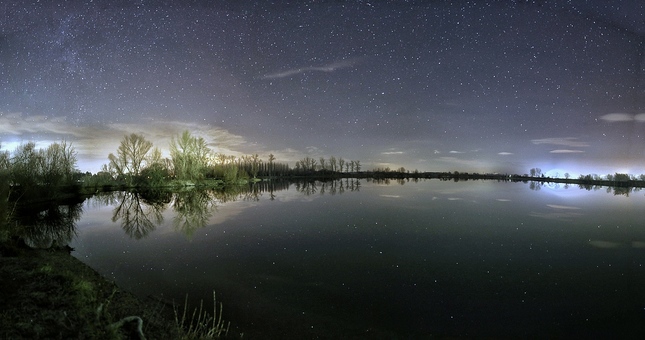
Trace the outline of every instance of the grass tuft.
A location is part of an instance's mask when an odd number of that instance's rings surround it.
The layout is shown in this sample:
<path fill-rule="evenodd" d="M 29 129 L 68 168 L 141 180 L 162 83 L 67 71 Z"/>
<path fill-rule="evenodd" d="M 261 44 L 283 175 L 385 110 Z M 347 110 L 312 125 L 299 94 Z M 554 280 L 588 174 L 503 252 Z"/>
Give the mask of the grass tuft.
<path fill-rule="evenodd" d="M 191 316 L 187 319 L 188 305 L 188 297 L 186 294 L 183 311 L 180 319 L 176 306 L 175 309 L 175 321 L 178 328 L 183 331 L 181 339 L 210 339 L 219 338 L 227 335 L 230 327 L 230 322 L 225 323 L 222 318 L 222 313 L 223 307 L 222 303 L 217 304 L 215 291 L 213 291 L 213 312 L 212 316 L 203 309 L 203 300 L 200 301 L 199 307 L 194 309 Z"/>

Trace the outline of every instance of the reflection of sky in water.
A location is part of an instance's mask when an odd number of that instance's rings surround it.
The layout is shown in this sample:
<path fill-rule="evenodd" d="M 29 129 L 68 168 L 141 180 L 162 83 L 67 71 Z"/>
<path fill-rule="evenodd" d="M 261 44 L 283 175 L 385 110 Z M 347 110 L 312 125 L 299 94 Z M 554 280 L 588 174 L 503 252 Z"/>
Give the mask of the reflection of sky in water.
<path fill-rule="evenodd" d="M 206 227 L 196 229 L 189 238 L 174 229 L 172 208 L 163 211 L 164 222 L 139 241 L 129 238 L 118 223 L 111 223 L 111 207 L 94 208 L 88 203 L 79 226 L 74 255 L 123 286 L 140 294 L 160 294 L 179 301 L 187 293 L 207 299 L 213 288 L 222 296 L 229 316 L 251 331 L 269 325 L 302 333 L 332 328 L 341 335 L 368 328 L 380 335 L 394 333 L 421 336 L 436 334 L 468 336 L 478 334 L 523 336 L 586 329 L 591 321 L 610 327 L 620 319 L 627 323 L 645 307 L 645 291 L 633 285 L 645 286 L 645 275 L 641 267 L 645 259 L 645 233 L 640 224 L 643 192 L 632 192 L 629 197 L 612 195 L 603 189 L 594 191 L 548 187 L 530 191 L 528 184 L 486 181 L 442 182 L 433 180 L 416 183 L 378 185 L 361 181 L 360 190 L 333 195 L 316 193 L 308 197 L 293 189 L 274 192 L 275 201 L 264 192 L 259 200 L 216 203 Z"/>

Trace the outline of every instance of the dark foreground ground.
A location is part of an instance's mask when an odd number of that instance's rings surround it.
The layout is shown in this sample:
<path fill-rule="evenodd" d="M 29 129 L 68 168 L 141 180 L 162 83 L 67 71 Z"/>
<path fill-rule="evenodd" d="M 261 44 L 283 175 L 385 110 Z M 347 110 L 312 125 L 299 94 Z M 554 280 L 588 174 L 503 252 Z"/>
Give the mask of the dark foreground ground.
<path fill-rule="evenodd" d="M 142 300 L 120 289 L 114 284 L 106 280 L 93 270 L 69 254 L 69 250 L 36 250 L 10 244 L 2 244 L 0 263 L 0 339 L 136 339 L 140 337 L 137 331 L 137 321 L 123 322 L 121 326 L 116 327 L 122 319 L 131 316 L 141 317 L 143 334 L 149 339 L 176 339 L 182 336 L 175 320 L 173 305 L 152 299 Z"/>

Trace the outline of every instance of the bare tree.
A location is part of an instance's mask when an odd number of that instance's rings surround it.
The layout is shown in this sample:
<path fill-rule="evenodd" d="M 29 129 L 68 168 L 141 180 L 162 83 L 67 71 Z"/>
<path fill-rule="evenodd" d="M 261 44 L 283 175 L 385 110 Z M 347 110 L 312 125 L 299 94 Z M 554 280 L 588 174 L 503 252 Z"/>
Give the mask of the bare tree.
<path fill-rule="evenodd" d="M 339 169 L 341 173 L 343 170 L 343 168 L 345 164 L 345 160 L 343 158 L 339 158 L 338 162 L 339 164 Z"/>
<path fill-rule="evenodd" d="M 336 171 L 337 169 L 337 159 L 333 156 L 331 156 L 329 160 L 330 166 L 330 170 L 332 171 Z"/>
<path fill-rule="evenodd" d="M 273 163 L 275 159 L 275 157 L 271 152 L 268 157 L 268 167 L 269 177 L 271 177 L 273 173 Z"/>
<path fill-rule="evenodd" d="M 324 157 L 320 157 L 319 161 L 320 165 L 320 169 L 322 170 L 326 170 L 326 161 Z"/>
<path fill-rule="evenodd" d="M 44 152 L 40 149 L 41 157 L 41 167 L 40 165 L 42 180 L 43 182 L 51 186 L 57 186 L 63 184 L 71 184 L 74 172 L 76 169 L 76 152 L 71 144 L 67 144 L 66 140 L 59 143 L 52 143 Z"/>
<path fill-rule="evenodd" d="M 146 156 L 152 147 L 152 142 L 148 141 L 141 135 L 133 134 L 124 136 L 117 151 L 117 155 L 109 154 L 108 158 L 110 162 L 110 167 L 119 175 L 130 175 L 130 183 L 132 183 L 132 176 L 138 176 L 142 168 L 142 164 L 146 158 Z"/>
<path fill-rule="evenodd" d="M 262 162 L 262 160 L 260 159 L 258 154 L 254 154 L 249 157 L 249 158 L 251 165 L 251 173 L 254 179 L 255 177 L 256 179 L 259 168 L 259 167 Z"/>

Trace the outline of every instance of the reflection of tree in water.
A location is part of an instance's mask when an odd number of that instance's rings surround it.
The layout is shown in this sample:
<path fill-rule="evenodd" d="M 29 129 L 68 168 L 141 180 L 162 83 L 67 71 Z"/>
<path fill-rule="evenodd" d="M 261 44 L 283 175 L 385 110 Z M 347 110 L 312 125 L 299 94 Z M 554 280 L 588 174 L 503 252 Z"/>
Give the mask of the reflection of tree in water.
<path fill-rule="evenodd" d="M 173 224 L 176 230 L 180 231 L 190 239 L 194 231 L 205 226 L 212 215 L 212 212 L 215 206 L 215 198 L 212 191 L 206 190 L 191 190 L 187 191 L 174 193 L 173 208 L 176 214 L 173 221 Z"/>
<path fill-rule="evenodd" d="M 262 196 L 262 191 L 260 187 L 257 183 L 251 183 L 249 187 L 245 190 L 242 191 L 240 197 L 245 201 L 259 201 L 261 196 Z"/>
<path fill-rule="evenodd" d="M 57 246 L 64 246 L 68 244 L 76 234 L 76 223 L 80 218 L 82 214 L 82 202 L 73 204 L 59 205 L 56 203 L 52 203 L 43 209 L 42 207 L 35 209 L 31 207 L 22 207 L 17 214 L 13 217 L 16 223 L 21 226 L 18 236 L 24 239 L 25 244 L 33 248 L 41 248 L 45 249 Z"/>
<path fill-rule="evenodd" d="M 275 200 L 276 196 L 274 192 L 282 190 L 288 190 L 291 183 L 288 181 L 275 180 L 266 181 L 260 182 L 254 184 L 260 192 L 268 192 L 270 200 Z"/>
<path fill-rule="evenodd" d="M 333 195 L 338 194 L 343 194 L 346 190 L 351 191 L 360 191 L 360 180 L 355 178 L 345 178 L 343 179 L 325 181 L 305 181 L 295 182 L 295 189 L 300 192 L 308 196 L 317 193 L 321 195 L 329 194 Z"/>
<path fill-rule="evenodd" d="M 161 193 L 157 194 L 122 191 L 120 192 L 115 192 L 111 198 L 103 198 L 108 202 L 115 205 L 112 220 L 114 222 L 121 220 L 122 227 L 129 236 L 136 239 L 140 239 L 146 236 L 163 222 L 163 218 L 162 213 L 165 209 L 166 204 L 164 199 L 169 193 Z"/>
<path fill-rule="evenodd" d="M 608 187 L 607 190 L 608 193 L 611 193 L 612 189 L 614 195 L 623 195 L 628 197 L 632 192 L 637 192 L 641 190 L 641 188 L 631 187 L 615 186 L 617 187 Z"/>

